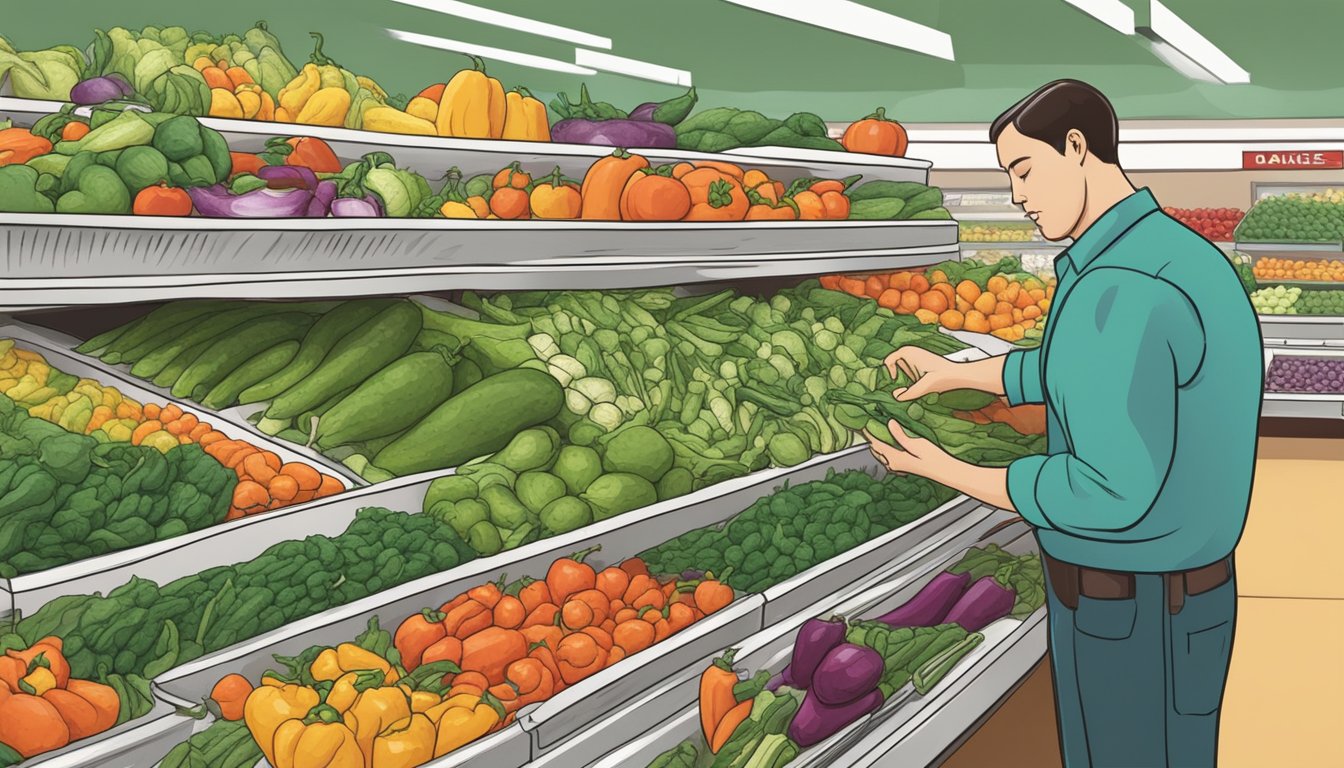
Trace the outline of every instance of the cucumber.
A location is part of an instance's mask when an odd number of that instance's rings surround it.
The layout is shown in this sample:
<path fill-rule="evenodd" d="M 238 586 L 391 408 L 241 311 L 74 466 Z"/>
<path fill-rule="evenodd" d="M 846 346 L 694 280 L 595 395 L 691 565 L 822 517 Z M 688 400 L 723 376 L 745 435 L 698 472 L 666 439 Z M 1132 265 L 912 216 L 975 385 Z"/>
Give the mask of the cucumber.
<path fill-rule="evenodd" d="M 298 312 L 290 312 L 256 318 L 233 329 L 184 371 L 172 388 L 171 393 L 176 397 L 201 397 L 236 368 L 260 352 L 280 342 L 300 339 L 313 322 L 312 316 Z"/>
<path fill-rule="evenodd" d="M 941 189 L 935 187 L 931 187 L 906 201 L 901 217 L 907 219 L 916 214 L 943 206 L 944 201 Z"/>
<path fill-rule="evenodd" d="M 299 341 L 290 340 L 276 345 L 254 357 L 237 368 L 211 389 L 201 401 L 206 407 L 217 410 L 234 404 L 242 391 L 263 379 L 283 369 L 297 353 L 300 347 Z"/>
<path fill-rule="evenodd" d="M 236 305 L 229 309 L 197 321 L 171 341 L 158 347 L 135 363 L 131 369 L 132 375 L 142 378 L 153 378 L 156 382 L 160 381 L 158 374 L 184 350 L 205 340 L 214 338 L 254 318 L 289 310 L 303 305 L 254 303 Z"/>
<path fill-rule="evenodd" d="M 453 368 L 454 386 L 452 395 L 456 395 L 484 379 L 484 375 L 479 365 L 467 358 L 461 358 Z"/>
<path fill-rule="evenodd" d="M 415 352 L 395 361 L 359 385 L 352 394 L 341 400 L 321 417 L 316 434 L 319 446 L 332 447 L 383 437 L 410 427 L 449 398 L 453 390 L 453 369 L 443 354 L 436 351 Z"/>
<path fill-rule="evenodd" d="M 875 180 L 865 183 L 851 190 L 847 193 L 852 203 L 867 200 L 886 198 L 895 198 L 907 200 L 930 189 L 927 185 L 915 182 Z"/>
<path fill-rule="evenodd" d="M 899 198 L 879 198 L 859 201 L 852 203 L 849 218 L 853 220 L 891 220 L 900 218 L 906 206 L 906 202 Z"/>
<path fill-rule="evenodd" d="M 87 354 L 97 352 L 106 348 L 124 334 L 137 325 L 141 321 L 137 320 L 124 325 L 117 327 L 91 338 L 73 349 L 76 353 Z"/>
<path fill-rule="evenodd" d="M 929 210 L 921 211 L 907 217 L 906 218 L 910 220 L 951 220 L 952 217 L 949 211 L 942 207 L 938 207 Z"/>
<path fill-rule="evenodd" d="M 111 343 L 101 356 L 104 361 L 113 364 L 124 362 L 134 362 L 157 345 L 165 343 L 190 328 L 191 321 L 204 316 L 207 312 L 216 311 L 223 302 L 192 302 L 185 301 L 162 305 L 147 315 L 131 323 L 124 334 Z"/>
<path fill-rule="evenodd" d="M 211 336 L 196 343 L 181 352 L 165 365 L 152 381 L 156 385 L 160 387 L 170 387 L 187 367 L 207 351 L 214 342 L 215 337 Z"/>
<path fill-rule="evenodd" d="M 490 376 L 443 403 L 403 435 L 381 450 L 370 463 L 398 475 L 456 466 L 466 461 L 501 450 L 520 430 L 546 423 L 558 414 L 564 403 L 564 392 L 558 382 L 548 374 L 531 369 L 513 369 Z"/>
<path fill-rule="evenodd" d="M 370 299 L 345 302 L 319 318 L 303 338 L 299 352 L 288 366 L 245 390 L 239 396 L 239 402 L 245 404 L 273 399 L 298 383 L 315 370 L 335 345 L 342 339 L 385 309 L 397 303 L 392 299 Z"/>
<path fill-rule="evenodd" d="M 321 403 L 342 389 L 355 386 L 405 353 L 410 347 L 422 326 L 422 314 L 418 305 L 410 301 L 402 300 L 385 309 L 336 343 L 323 361 L 309 376 L 274 399 L 266 413 L 267 418 L 278 419 L 292 418 Z"/>
<path fill-rule="evenodd" d="M 314 418 L 320 420 L 331 408 L 355 391 L 356 387 L 349 387 L 337 393 L 319 405 L 303 412 L 294 420 L 294 427 L 304 435 L 303 443 L 306 444 L 312 439 L 313 423 Z"/>

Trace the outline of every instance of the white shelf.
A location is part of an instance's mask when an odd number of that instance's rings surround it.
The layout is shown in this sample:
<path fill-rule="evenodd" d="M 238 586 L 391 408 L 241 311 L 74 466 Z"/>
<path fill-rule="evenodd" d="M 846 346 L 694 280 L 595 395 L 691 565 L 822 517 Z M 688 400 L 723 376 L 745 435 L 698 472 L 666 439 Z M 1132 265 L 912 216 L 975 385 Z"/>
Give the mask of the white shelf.
<path fill-rule="evenodd" d="M 959 258 L 955 221 L 883 222 L 855 221 L 654 224 L 580 221 L 486 221 L 430 219 L 227 219 L 0 214 L 0 261 L 7 266 L 0 280 L 0 312 L 47 306 L 107 304 L 187 298 L 292 299 L 441 291 L 452 289 L 613 289 L 697 283 L 709 281 L 900 269 Z"/>
<path fill-rule="evenodd" d="M 1317 253 L 1332 253 L 1344 256 L 1344 245 L 1338 242 L 1318 242 L 1288 243 L 1254 242 L 1237 241 L 1233 246 L 1236 250 L 1250 254 L 1306 252 Z"/>

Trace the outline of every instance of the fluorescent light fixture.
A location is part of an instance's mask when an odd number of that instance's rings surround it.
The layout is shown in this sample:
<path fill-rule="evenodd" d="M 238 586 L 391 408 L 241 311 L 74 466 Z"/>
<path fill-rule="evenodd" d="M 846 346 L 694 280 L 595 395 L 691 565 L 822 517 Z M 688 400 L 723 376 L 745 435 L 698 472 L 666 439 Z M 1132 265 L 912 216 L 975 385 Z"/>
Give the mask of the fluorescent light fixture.
<path fill-rule="evenodd" d="M 415 33 L 388 29 L 390 36 L 400 41 L 422 46 L 474 55 L 486 59 L 511 63 L 526 67 L 580 75 L 597 75 L 595 70 L 558 60 L 514 51 Z"/>
<path fill-rule="evenodd" d="M 827 0 L 821 3 L 814 0 L 724 0 L 727 2 L 813 26 L 905 49 L 950 61 L 955 61 L 951 37 L 943 32 L 849 0 Z"/>
<path fill-rule="evenodd" d="M 1222 83 L 1220 80 L 1173 46 L 1159 39 L 1144 39 L 1154 55 L 1179 73 L 1190 79 L 1210 83 Z"/>
<path fill-rule="evenodd" d="M 394 2 L 521 32 L 596 48 L 612 49 L 611 39 L 569 28 L 477 6 L 455 0 L 393 0 Z"/>
<path fill-rule="evenodd" d="M 1165 43 L 1220 82 L 1227 84 L 1243 84 L 1251 82 L 1249 74 L 1215 45 L 1157 0 L 1151 0 L 1148 26 L 1140 26 L 1138 30 L 1155 43 Z"/>
<path fill-rule="evenodd" d="M 575 64 L 601 71 L 619 74 L 646 80 L 688 87 L 692 84 L 692 76 L 690 72 L 580 48 L 575 51 Z"/>
<path fill-rule="evenodd" d="M 1135 25 L 1135 14 L 1132 8 L 1121 0 L 1063 0 L 1068 4 L 1076 8 L 1115 30 L 1126 35 L 1134 35 L 1136 30 Z"/>

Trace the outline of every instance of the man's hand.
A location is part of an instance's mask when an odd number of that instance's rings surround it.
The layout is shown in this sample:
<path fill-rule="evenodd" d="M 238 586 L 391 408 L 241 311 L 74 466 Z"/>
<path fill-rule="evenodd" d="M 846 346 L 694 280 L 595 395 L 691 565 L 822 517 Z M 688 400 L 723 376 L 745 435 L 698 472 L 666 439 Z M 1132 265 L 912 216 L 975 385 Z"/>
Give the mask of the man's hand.
<path fill-rule="evenodd" d="M 875 437 L 865 429 L 863 433 L 875 458 L 890 472 L 912 474 L 940 482 L 955 459 L 931 441 L 910 435 L 894 420 L 890 420 L 888 427 L 899 447 L 893 447 Z"/>
<path fill-rule="evenodd" d="M 891 353 L 883 362 L 893 379 L 898 378 L 898 372 L 904 372 L 913 382 L 911 386 L 893 392 L 897 401 L 911 401 L 932 393 L 939 393 L 968 386 L 962 371 L 963 364 L 955 362 L 917 346 L 904 346 Z"/>

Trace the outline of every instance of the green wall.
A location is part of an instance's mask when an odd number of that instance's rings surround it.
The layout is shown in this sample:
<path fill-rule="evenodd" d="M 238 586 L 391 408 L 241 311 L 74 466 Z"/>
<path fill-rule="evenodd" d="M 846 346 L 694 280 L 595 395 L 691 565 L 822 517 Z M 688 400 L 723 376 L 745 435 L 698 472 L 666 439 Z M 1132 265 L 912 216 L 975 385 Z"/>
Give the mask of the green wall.
<path fill-rule="evenodd" d="M 1191 81 L 1156 58 L 1139 39 L 1122 36 L 1058 0 L 863 0 L 867 3 L 950 33 L 958 62 L 946 62 L 791 22 L 717 0 L 474 0 L 477 4 L 611 37 L 615 54 L 691 71 L 704 106 L 733 105 L 780 115 L 804 108 L 836 122 L 859 117 L 881 104 L 900 119 L 916 122 L 987 121 L 1038 84 L 1060 77 L 1088 79 L 1110 95 L 1122 118 L 1344 117 L 1344 81 L 1337 52 L 1344 27 L 1344 1 L 1166 0 L 1166 4 L 1217 44 L 1253 75 L 1251 85 L 1231 86 Z M 573 61 L 573 45 L 471 22 L 384 0 L 236 0 L 223 4 L 154 0 L 44 0 L 0 13 L 0 33 L 22 51 L 62 43 L 87 45 L 92 27 L 174 25 L 220 32 L 242 32 L 255 20 L 265 18 L 297 65 L 312 49 L 309 30 L 326 34 L 326 52 L 347 68 L 372 76 L 390 91 L 412 94 L 431 82 L 443 82 L 466 62 L 462 56 L 394 41 L 382 30 L 396 28 Z M 594 97 L 626 107 L 675 95 L 680 89 L 613 75 L 586 77 Z M 523 84 L 542 94 L 577 90 L 580 77 L 496 63 L 489 69 L 508 86 Z"/>

